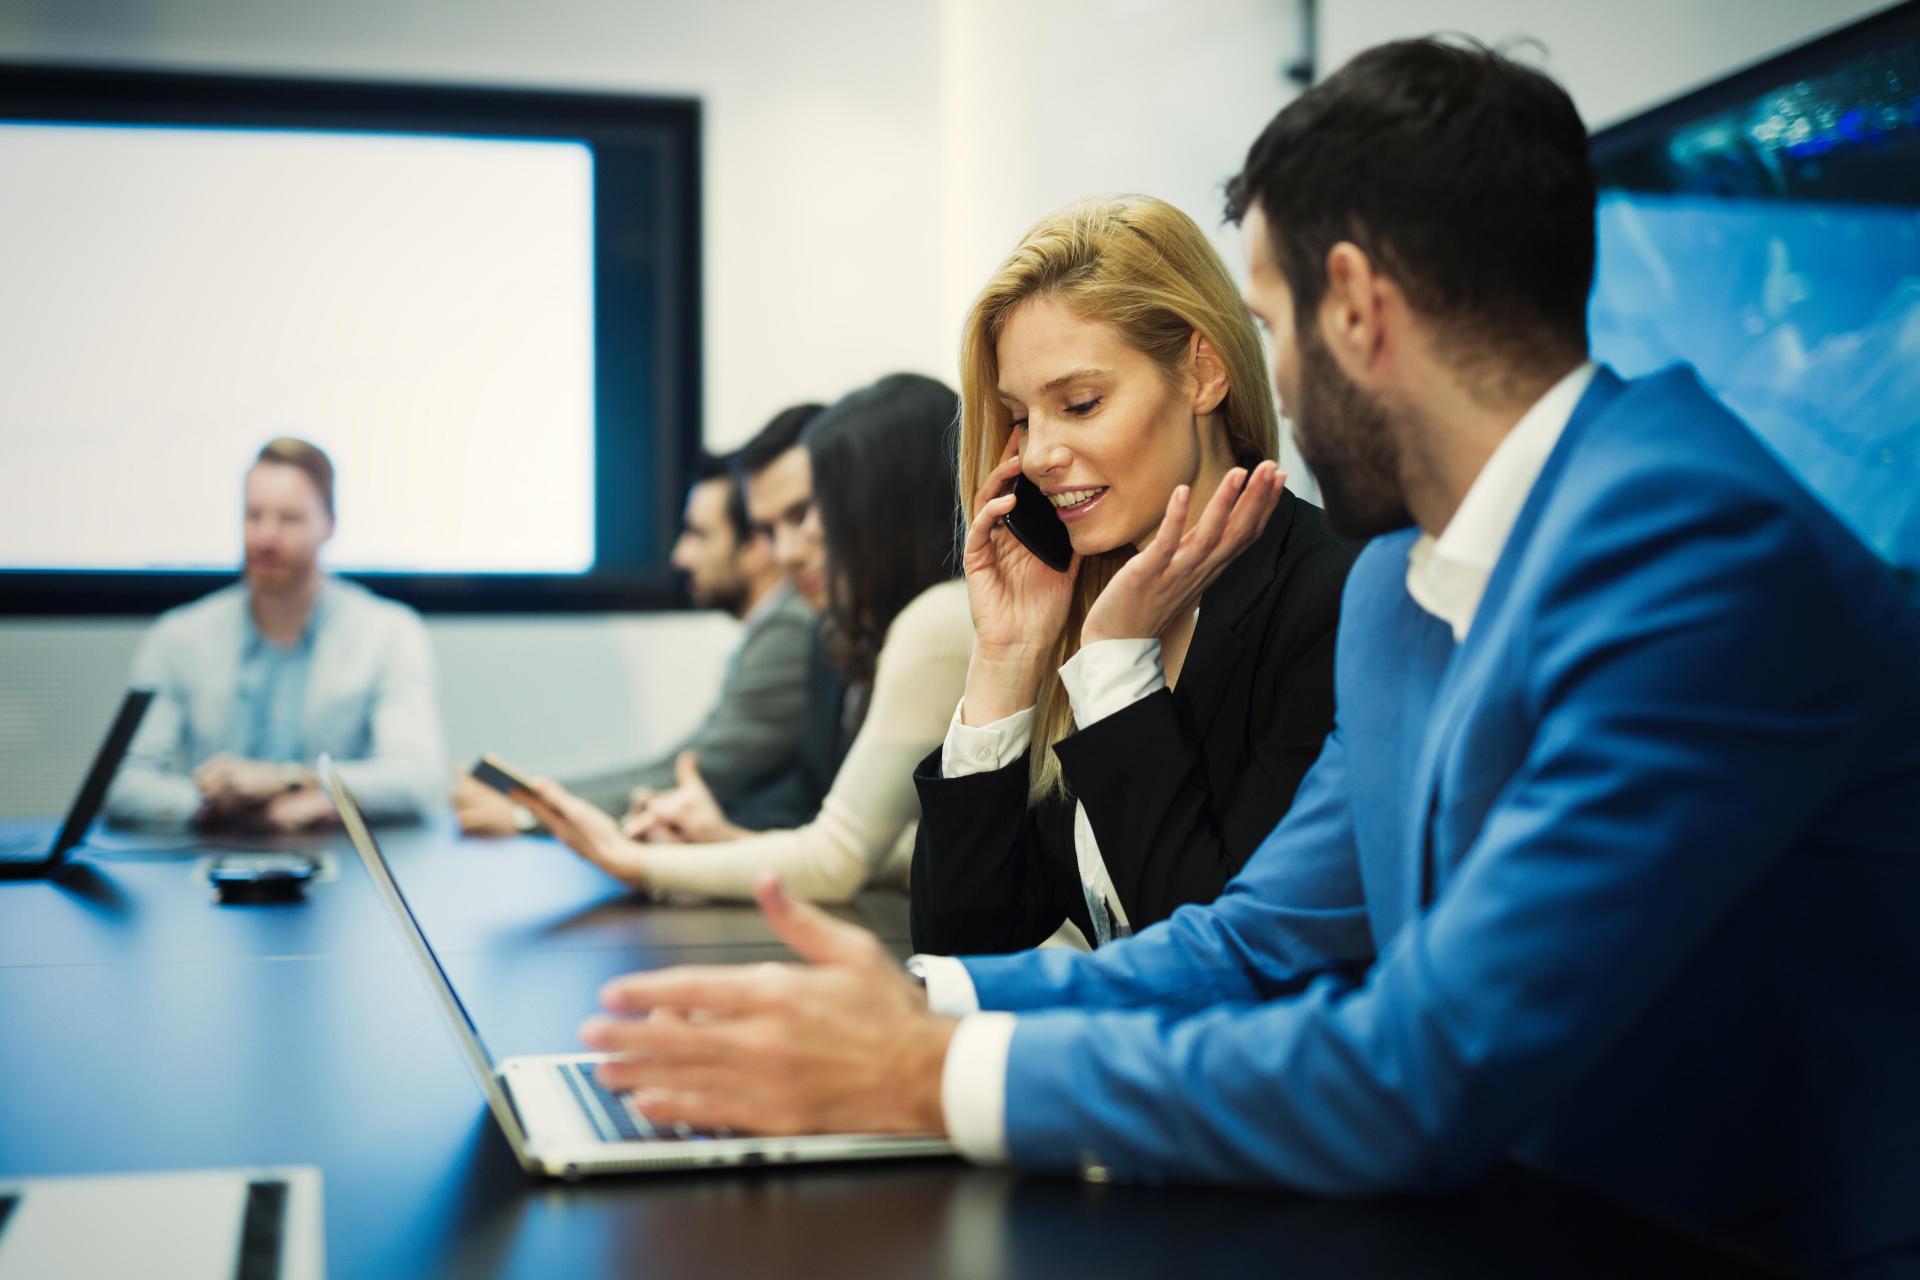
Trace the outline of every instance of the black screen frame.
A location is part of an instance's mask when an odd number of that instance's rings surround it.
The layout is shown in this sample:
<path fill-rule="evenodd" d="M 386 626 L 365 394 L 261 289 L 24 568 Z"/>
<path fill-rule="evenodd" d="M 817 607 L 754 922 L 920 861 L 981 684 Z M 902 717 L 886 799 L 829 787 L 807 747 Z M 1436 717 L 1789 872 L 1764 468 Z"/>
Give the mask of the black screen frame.
<path fill-rule="evenodd" d="M 595 153 L 595 563 L 581 575 L 352 573 L 341 575 L 426 612 L 472 613 L 648 611 L 689 607 L 683 586 L 666 561 L 702 442 L 702 104 L 689 97 L 0 63 L 0 119 L 69 123 L 308 129 L 585 141 Z M 235 580 L 236 572 L 0 570 L 0 616 L 146 615 L 182 604 Z M 618 159 L 640 148 L 652 156 L 652 178 L 644 179 Z M 230 462 L 237 478 L 248 459 Z"/>
<path fill-rule="evenodd" d="M 1920 35 L 1920 0 L 1908 0 L 1817 37 L 1592 133 L 1588 151 L 1595 171 L 1605 170 L 1653 140 L 1695 119 L 1748 104 L 1756 96 L 1789 81 L 1816 74 L 1835 63 L 1882 49 L 1891 40 L 1910 40 Z"/>

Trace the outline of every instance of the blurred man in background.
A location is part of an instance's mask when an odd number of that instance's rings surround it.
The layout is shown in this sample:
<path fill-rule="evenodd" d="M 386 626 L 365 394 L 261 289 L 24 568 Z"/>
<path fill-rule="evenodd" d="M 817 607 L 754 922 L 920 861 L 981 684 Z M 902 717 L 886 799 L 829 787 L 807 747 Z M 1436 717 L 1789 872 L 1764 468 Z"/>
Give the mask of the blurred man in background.
<path fill-rule="evenodd" d="M 642 808 L 655 792 L 680 786 L 703 786 L 734 822 L 756 829 L 790 827 L 808 819 L 817 805 L 792 779 L 807 706 L 807 663 L 815 621 L 814 609 L 795 592 L 772 556 L 770 542 L 748 520 L 742 481 L 727 460 L 708 456 L 688 494 L 681 533 L 672 551 L 671 564 L 687 576 L 689 595 L 698 607 L 723 610 L 742 622 L 742 635 L 714 704 L 692 733 L 656 759 L 568 782 L 569 789 L 614 816 Z M 498 836 L 536 829 L 532 814 L 464 773 L 455 783 L 453 802 L 460 827 L 467 835 Z M 771 446 L 784 454 L 820 407 L 803 404 L 779 413 L 748 446 L 749 451 Z"/>
<path fill-rule="evenodd" d="M 325 452 L 307 441 L 282 437 L 266 443 L 245 475 L 243 580 L 159 617 L 135 659 L 132 681 L 157 693 L 108 799 L 112 819 L 154 826 L 225 825 L 291 831 L 328 823 L 334 813 L 310 768 L 319 753 L 329 753 L 371 817 L 410 818 L 436 803 L 443 764 L 431 657 L 424 626 L 414 611 L 323 572 L 319 553 L 334 531 L 334 470 Z"/>

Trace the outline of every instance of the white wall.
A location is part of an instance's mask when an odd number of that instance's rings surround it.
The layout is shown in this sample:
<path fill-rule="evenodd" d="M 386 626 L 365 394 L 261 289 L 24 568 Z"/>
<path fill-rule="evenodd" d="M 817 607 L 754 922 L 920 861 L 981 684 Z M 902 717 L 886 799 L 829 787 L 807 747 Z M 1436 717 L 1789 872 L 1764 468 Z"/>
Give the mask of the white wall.
<path fill-rule="evenodd" d="M 676 739 L 692 725 L 719 678 L 736 629 L 732 620 L 711 612 L 668 615 L 503 618 L 438 616 L 428 619 L 450 762 L 464 767 L 486 749 L 533 770 L 563 775 L 640 757 Z M 68 802 L 111 719 L 146 622 L 141 619 L 47 619 L 0 623 L 0 815 L 56 812 Z"/>
<path fill-rule="evenodd" d="M 694 4 L 628 0 L 5 0 L 0 3 L 0 60 L 692 94 L 704 101 L 706 438 L 718 448 L 738 443 L 783 404 L 828 398 L 893 368 L 926 371 L 952 382 L 962 312 L 981 279 L 1029 223 L 1055 204 L 1088 192 L 1145 191 L 1172 199 L 1210 228 L 1218 223 L 1218 185 L 1286 94 L 1280 69 L 1300 52 L 1299 16 L 1292 0 L 719 0 Z M 453 759 L 490 747 L 533 768 L 560 772 L 661 747 L 697 714 L 717 679 L 729 625 L 719 618 L 430 618 Z M 0 622 L 0 813 L 60 803 L 109 716 L 141 625 L 136 621 Z"/>
<path fill-rule="evenodd" d="M 1206 229 L 1237 280 L 1243 276 L 1238 231 L 1222 222 L 1223 188 L 1263 125 L 1297 92 L 1282 70 L 1300 55 L 1304 30 L 1301 12 L 1292 0 L 994 0 L 948 0 L 942 6 L 943 157 L 947 216 L 943 315 L 956 351 L 962 319 L 980 285 L 1039 215 L 1080 196 L 1143 192 L 1176 204 Z M 1318 491 L 1289 441 L 1282 441 L 1289 486 L 1313 499 Z"/>
<path fill-rule="evenodd" d="M 1520 37 L 1534 37 L 1546 48 L 1539 62 L 1569 91 L 1590 129 L 1597 129 L 1889 5 L 1888 0 L 1608 0 L 1603 4 L 1566 0 L 1319 0 L 1316 57 L 1318 75 L 1329 75 L 1355 53 L 1385 40 L 1443 32 L 1461 32 L 1496 45 Z"/>

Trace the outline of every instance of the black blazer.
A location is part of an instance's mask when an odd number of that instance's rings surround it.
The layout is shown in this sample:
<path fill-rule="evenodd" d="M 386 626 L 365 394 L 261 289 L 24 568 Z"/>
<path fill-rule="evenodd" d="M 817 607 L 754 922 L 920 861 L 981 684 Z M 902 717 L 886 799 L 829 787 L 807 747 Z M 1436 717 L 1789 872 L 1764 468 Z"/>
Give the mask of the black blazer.
<path fill-rule="evenodd" d="M 1070 796 L 1028 806 L 1028 756 L 997 771 L 943 779 L 938 749 L 921 762 L 914 775 L 922 807 L 911 877 L 911 924 L 914 949 L 935 955 L 1010 952 L 1039 944 L 1070 918 L 1090 941 L 1096 936 L 1082 894 L 1073 841 L 1074 797 L 1084 804 L 1116 892 L 1135 931 L 1165 918 L 1183 903 L 1212 901 L 1283 815 L 1333 724 L 1334 647 L 1341 592 L 1356 549 L 1330 532 L 1320 508 L 1285 492 L 1264 533 L 1207 589 L 1179 681 L 1055 745 Z"/>

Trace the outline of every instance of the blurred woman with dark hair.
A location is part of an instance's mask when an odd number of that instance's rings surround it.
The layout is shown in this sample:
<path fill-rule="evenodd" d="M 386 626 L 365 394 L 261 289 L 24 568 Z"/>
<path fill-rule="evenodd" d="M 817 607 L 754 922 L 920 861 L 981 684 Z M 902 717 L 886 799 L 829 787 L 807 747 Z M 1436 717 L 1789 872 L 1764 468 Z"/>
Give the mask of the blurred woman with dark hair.
<path fill-rule="evenodd" d="M 914 763 L 941 742 L 965 682 L 973 635 L 967 598 L 954 558 L 957 511 L 954 434 L 958 397 L 938 381 L 897 373 L 846 396 L 811 423 L 803 439 L 812 473 L 812 506 L 794 537 L 813 533 L 825 544 L 827 643 L 850 685 L 846 716 L 857 732 L 814 821 L 788 831 L 750 833 L 730 826 L 720 814 L 679 811 L 672 829 L 677 838 L 716 841 L 689 845 L 631 840 L 608 815 L 543 780 L 529 804 L 563 842 L 613 876 L 636 887 L 722 898 L 748 898 L 763 872 L 777 872 L 793 896 L 828 902 L 845 901 L 872 880 L 904 884 L 920 808 L 912 777 Z"/>

